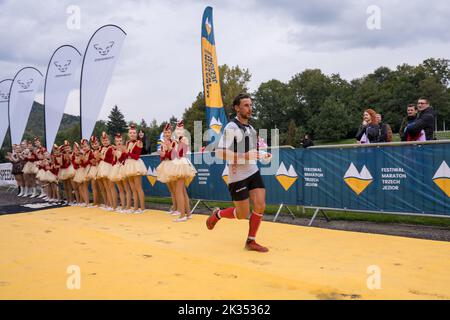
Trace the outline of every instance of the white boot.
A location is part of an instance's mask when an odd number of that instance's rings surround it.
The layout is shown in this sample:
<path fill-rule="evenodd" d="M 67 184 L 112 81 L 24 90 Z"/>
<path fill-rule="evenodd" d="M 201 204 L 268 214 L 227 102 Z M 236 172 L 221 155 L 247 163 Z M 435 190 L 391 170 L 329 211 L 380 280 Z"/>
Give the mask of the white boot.
<path fill-rule="evenodd" d="M 20 193 L 16 196 L 21 197 L 22 197 L 22 196 L 24 192 L 24 187 L 20 187 Z"/>
<path fill-rule="evenodd" d="M 30 198 L 34 198 L 38 195 L 37 192 L 36 187 L 33 187 L 32 189 L 32 193 L 30 197 Z"/>
<path fill-rule="evenodd" d="M 28 196 L 28 187 L 26 187 L 25 186 L 24 191 L 21 197 L 25 197 Z"/>

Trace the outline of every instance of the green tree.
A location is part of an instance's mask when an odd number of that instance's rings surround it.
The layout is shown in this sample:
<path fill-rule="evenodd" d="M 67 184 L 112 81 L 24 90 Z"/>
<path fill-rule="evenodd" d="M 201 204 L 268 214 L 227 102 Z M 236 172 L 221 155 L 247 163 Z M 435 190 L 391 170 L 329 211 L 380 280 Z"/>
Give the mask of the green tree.
<path fill-rule="evenodd" d="M 117 106 L 116 104 L 112 109 L 108 117 L 109 120 L 107 121 L 106 126 L 106 131 L 109 135 L 113 135 L 117 133 L 123 133 L 127 131 L 127 124 L 124 116 Z"/>
<path fill-rule="evenodd" d="M 319 113 L 315 114 L 311 119 L 311 123 L 313 131 L 314 137 L 316 139 L 331 141 L 339 140 L 347 136 L 347 134 L 354 124 L 352 122 L 350 115 L 346 111 L 346 105 L 332 97 L 328 97 L 325 101 Z"/>

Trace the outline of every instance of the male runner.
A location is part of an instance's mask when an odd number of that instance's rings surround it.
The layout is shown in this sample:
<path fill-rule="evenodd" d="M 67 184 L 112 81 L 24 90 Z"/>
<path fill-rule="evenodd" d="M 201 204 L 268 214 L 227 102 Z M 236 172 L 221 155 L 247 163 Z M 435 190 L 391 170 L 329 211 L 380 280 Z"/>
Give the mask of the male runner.
<path fill-rule="evenodd" d="M 217 222 L 222 218 L 235 219 L 246 219 L 249 214 L 249 230 L 245 248 L 249 250 L 260 252 L 268 252 L 268 248 L 260 245 L 255 241 L 256 234 L 260 225 L 265 208 L 265 187 L 258 167 L 256 161 L 263 155 L 258 152 L 257 139 L 257 134 L 255 130 L 249 123 L 252 113 L 252 102 L 251 97 L 247 94 L 240 94 L 234 99 L 233 103 L 237 116 L 228 123 L 224 129 L 224 133 L 221 138 L 216 149 L 216 156 L 227 161 L 229 166 L 228 187 L 235 207 L 220 210 L 219 208 L 215 208 L 211 216 L 206 220 L 207 229 L 212 230 Z M 250 214 L 250 200 L 252 204 L 253 210 Z"/>

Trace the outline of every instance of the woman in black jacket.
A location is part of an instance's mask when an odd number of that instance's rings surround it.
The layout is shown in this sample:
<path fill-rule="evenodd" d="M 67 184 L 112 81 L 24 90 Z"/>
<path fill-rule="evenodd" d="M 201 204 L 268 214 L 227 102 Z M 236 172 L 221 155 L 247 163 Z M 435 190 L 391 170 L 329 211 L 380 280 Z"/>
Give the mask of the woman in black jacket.
<path fill-rule="evenodd" d="M 376 117 L 376 113 L 373 109 L 368 109 L 364 111 L 363 117 L 363 121 L 356 135 L 356 139 L 358 143 L 367 143 L 367 141 L 370 143 L 375 143 L 379 142 L 379 136 L 380 132 Z"/>

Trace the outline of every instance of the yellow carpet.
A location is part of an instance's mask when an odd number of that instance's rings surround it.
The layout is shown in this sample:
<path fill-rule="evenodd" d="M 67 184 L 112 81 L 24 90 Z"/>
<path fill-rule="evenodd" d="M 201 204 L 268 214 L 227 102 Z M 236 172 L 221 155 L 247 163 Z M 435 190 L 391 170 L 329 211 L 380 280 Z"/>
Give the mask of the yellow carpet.
<path fill-rule="evenodd" d="M 0 299 L 241 299 L 450 299 L 450 243 L 370 234 L 329 230 L 263 222 L 257 240 L 271 249 L 267 254 L 244 251 L 243 246 L 247 231 L 248 221 L 221 220 L 212 232 L 205 228 L 205 215 L 198 215 L 186 223 L 173 223 L 170 215 L 160 211 L 149 211 L 142 215 L 128 215 L 106 212 L 98 209 L 62 208 L 0 217 Z M 81 289 L 71 290 L 67 286 L 68 278 L 73 276 L 66 271 L 70 265 L 80 266 Z M 370 290 L 367 285 L 368 267 L 373 265 L 379 267 L 381 288 Z"/>

